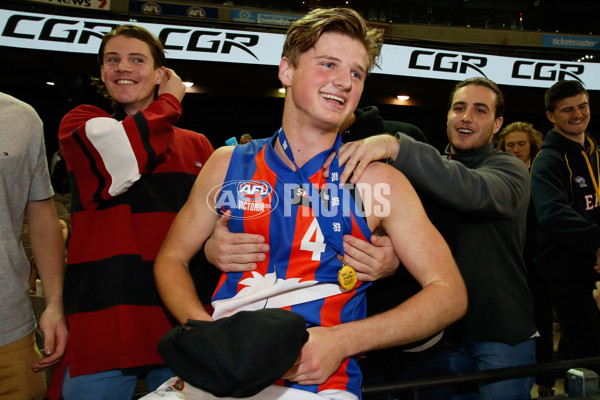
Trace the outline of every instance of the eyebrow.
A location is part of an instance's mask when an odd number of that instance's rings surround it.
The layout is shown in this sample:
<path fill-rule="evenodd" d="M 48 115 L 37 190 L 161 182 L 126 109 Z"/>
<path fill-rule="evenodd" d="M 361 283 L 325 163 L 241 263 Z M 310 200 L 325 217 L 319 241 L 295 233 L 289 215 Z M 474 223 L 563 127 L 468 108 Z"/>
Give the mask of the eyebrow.
<path fill-rule="evenodd" d="M 338 58 L 333 56 L 323 55 L 315 55 L 315 58 L 319 60 L 325 60 L 336 61 L 341 63 L 343 61 L 342 60 Z M 368 72 L 366 68 L 359 64 L 356 64 L 352 67 L 361 71 L 361 72 L 365 73 Z"/>
<path fill-rule="evenodd" d="M 141 53 L 127 53 L 126 56 L 136 56 L 140 57 L 147 58 L 147 56 Z M 106 52 L 104 55 L 104 56 L 113 55 L 121 55 L 117 52 Z"/>
<path fill-rule="evenodd" d="M 474 103 L 473 105 L 477 107 L 482 107 L 488 109 L 486 110 L 491 110 L 489 106 L 485 103 Z M 453 102 L 452 107 L 453 107 L 457 105 L 467 105 L 467 103 L 463 101 L 458 101 L 454 103 Z"/>
<path fill-rule="evenodd" d="M 575 107 L 580 107 L 584 105 L 588 105 L 590 103 L 586 101 L 586 102 L 581 103 L 575 106 L 568 106 L 560 109 L 559 111 L 565 111 L 571 109 Z"/>

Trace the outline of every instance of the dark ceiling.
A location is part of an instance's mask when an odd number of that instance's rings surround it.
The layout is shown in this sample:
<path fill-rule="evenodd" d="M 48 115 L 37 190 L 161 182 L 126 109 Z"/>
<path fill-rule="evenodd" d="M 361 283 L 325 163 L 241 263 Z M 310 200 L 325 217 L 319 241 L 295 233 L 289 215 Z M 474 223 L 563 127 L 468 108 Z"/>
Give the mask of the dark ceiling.
<path fill-rule="evenodd" d="M 279 86 L 276 67 L 189 61 L 169 60 L 169 65 L 185 80 L 194 81 L 200 93 L 188 93 L 183 101 L 184 113 L 178 125 L 206 134 L 215 147 L 223 145 L 225 139 L 247 133 L 257 137 L 268 137 L 279 127 L 284 99 L 272 95 Z M 56 134 L 60 120 L 65 113 L 79 104 L 96 104 L 105 107 L 110 105 L 89 86 L 90 75 L 97 75 L 96 56 L 0 47 L 0 90 L 26 101 L 37 109 L 45 124 L 48 152 L 56 151 Z M 378 105 L 384 118 L 414 123 L 422 129 L 432 144 L 441 149 L 445 143 L 445 123 L 447 98 L 454 84 L 449 81 L 373 74 L 368 78 L 361 105 Z M 448 21 L 461 21 L 469 15 L 474 19 L 487 4 L 489 14 L 500 15 L 499 3 L 503 3 L 502 10 L 512 5 L 511 11 L 519 4 L 532 6 L 532 1 L 424 1 L 420 2 L 399 0 L 379 1 L 371 0 L 371 10 L 380 8 L 393 17 L 402 8 L 402 17 L 444 14 Z M 550 127 L 544 116 L 543 101 L 543 89 L 512 87 L 503 87 L 507 102 L 506 123 L 521 120 L 532 122 L 538 129 L 545 131 Z M 392 100 L 400 91 L 412 94 L 411 106 L 395 106 Z M 291 7 L 301 1 L 277 1 L 278 9 L 297 10 Z M 591 104 L 600 103 L 598 91 L 591 93 Z M 240 3 L 258 6 L 265 2 L 254 0 Z M 312 1 L 324 6 L 337 1 Z M 354 7 L 359 8 L 362 1 L 351 1 Z M 580 20 L 591 14 L 583 11 Z M 3 5 L 19 3 L 3 0 Z M 45 85 L 49 81 L 55 82 L 54 86 Z M 552 2 L 540 1 L 536 3 L 547 4 Z M 425 7 L 421 4 L 428 4 L 432 11 Z M 590 127 L 593 133 L 593 121 Z"/>
<path fill-rule="evenodd" d="M 573 1 L 555 0 L 276 0 L 239 0 L 228 2 L 223 0 L 211 1 L 218 4 L 232 3 L 234 5 L 301 12 L 305 12 L 311 8 L 348 5 L 362 13 L 370 19 L 401 24 L 408 23 L 454 26 L 464 26 L 492 28 L 509 28 L 536 31 L 588 34 L 596 28 L 600 17 L 600 8 L 597 0 L 577 0 Z"/>

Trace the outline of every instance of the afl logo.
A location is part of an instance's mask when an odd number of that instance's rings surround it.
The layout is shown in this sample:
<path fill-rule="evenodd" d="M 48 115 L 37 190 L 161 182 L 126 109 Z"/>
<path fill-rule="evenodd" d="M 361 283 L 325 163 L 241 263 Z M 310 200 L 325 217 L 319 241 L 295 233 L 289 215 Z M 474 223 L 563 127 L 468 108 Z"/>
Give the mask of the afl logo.
<path fill-rule="evenodd" d="M 177 391 L 183 391 L 184 389 L 184 381 L 181 379 L 177 379 L 177 381 L 171 386 Z"/>
<path fill-rule="evenodd" d="M 581 176 L 578 176 L 574 178 L 575 182 L 582 188 L 586 188 L 587 186 L 587 184 L 585 180 L 586 179 Z"/>
<path fill-rule="evenodd" d="M 263 181 L 243 181 L 238 184 L 238 193 L 241 199 L 243 199 L 246 201 L 259 201 L 269 196 L 272 192 L 272 188 L 267 182 Z"/>
<path fill-rule="evenodd" d="M 205 10 L 201 7 L 190 7 L 187 9 L 187 13 L 188 17 L 203 18 L 207 15 L 206 14 Z"/>
<path fill-rule="evenodd" d="M 262 217 L 271 213 L 277 206 L 279 202 L 278 194 L 273 189 L 270 184 L 264 181 L 246 180 L 234 180 L 216 186 L 209 191 L 206 200 L 208 205 L 216 214 L 220 215 L 218 210 L 223 211 L 230 208 L 233 212 L 230 219 L 243 219 L 248 220 Z"/>
<path fill-rule="evenodd" d="M 156 3 L 144 3 L 142 6 L 142 12 L 146 14 L 152 14 L 154 15 L 161 14 L 162 10 L 160 5 Z"/>

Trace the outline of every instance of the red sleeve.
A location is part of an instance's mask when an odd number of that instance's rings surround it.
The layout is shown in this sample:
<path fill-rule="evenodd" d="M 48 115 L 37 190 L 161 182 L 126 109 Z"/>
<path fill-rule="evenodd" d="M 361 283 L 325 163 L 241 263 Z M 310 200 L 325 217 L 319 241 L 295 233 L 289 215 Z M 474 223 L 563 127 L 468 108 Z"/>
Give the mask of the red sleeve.
<path fill-rule="evenodd" d="M 95 208 L 99 202 L 113 198 L 123 193 L 144 174 L 151 173 L 154 168 L 167 153 L 174 131 L 174 125 L 181 115 L 182 110 L 180 102 L 171 94 L 163 94 L 148 107 L 134 115 L 128 116 L 122 121 L 117 121 L 98 107 L 86 105 L 79 106 L 68 113 L 61 122 L 59 129 L 59 139 L 69 171 L 76 181 L 82 205 L 86 208 Z"/>

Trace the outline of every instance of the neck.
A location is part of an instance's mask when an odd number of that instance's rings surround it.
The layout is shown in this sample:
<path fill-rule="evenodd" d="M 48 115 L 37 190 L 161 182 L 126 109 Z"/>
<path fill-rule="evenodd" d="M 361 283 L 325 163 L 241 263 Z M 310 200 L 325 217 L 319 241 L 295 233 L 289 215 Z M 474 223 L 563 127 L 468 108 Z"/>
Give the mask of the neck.
<path fill-rule="evenodd" d="M 348 119 L 340 126 L 339 131 L 340 133 L 344 133 L 349 127 L 353 125 L 356 120 L 356 116 L 353 112 Z"/>
<path fill-rule="evenodd" d="M 555 129 L 559 134 L 568 139 L 577 143 L 578 143 L 583 146 L 585 145 L 585 132 L 582 132 L 578 134 L 566 134 L 559 130 L 555 128 Z"/>
<path fill-rule="evenodd" d="M 291 128 L 284 123 L 283 128 L 297 167 L 301 167 L 316 155 L 328 149 L 332 148 L 337 137 L 337 132 L 310 132 L 309 129 L 300 131 Z M 295 166 L 285 153 L 278 139 L 275 145 L 275 151 L 289 167 L 295 170 Z"/>

